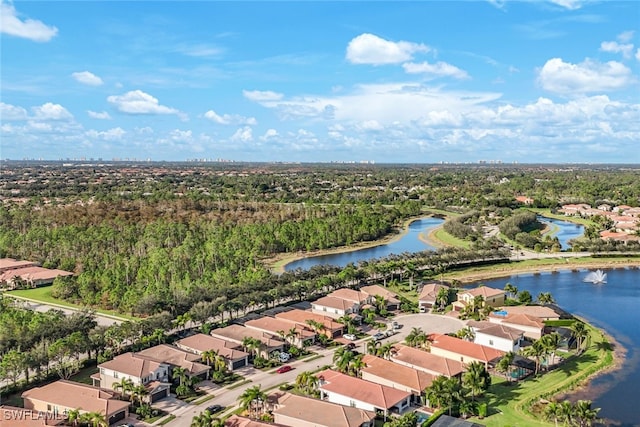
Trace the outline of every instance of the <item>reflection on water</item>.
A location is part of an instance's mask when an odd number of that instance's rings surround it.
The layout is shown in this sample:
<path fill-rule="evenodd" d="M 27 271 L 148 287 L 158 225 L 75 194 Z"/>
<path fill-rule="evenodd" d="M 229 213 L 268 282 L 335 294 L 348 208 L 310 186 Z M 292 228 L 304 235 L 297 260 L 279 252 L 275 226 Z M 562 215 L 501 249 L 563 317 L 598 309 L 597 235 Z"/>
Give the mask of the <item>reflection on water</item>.
<path fill-rule="evenodd" d="M 309 257 L 294 261 L 285 266 L 285 270 L 290 271 L 298 268 L 305 269 L 309 269 L 316 265 L 334 265 L 343 267 L 350 263 L 356 264 L 361 261 L 385 257 L 391 254 L 401 254 L 407 252 L 411 253 L 429 250 L 435 250 L 435 248 L 418 239 L 421 233 L 427 233 L 434 228 L 442 224 L 444 220 L 439 218 L 431 217 L 415 220 L 410 224 L 406 233 L 397 240 L 393 242 L 369 248 L 365 248 L 348 252 Z"/>
<path fill-rule="evenodd" d="M 555 233 L 551 234 L 551 238 L 558 237 L 562 250 L 568 250 L 571 246 L 568 242 L 573 239 L 581 237 L 584 233 L 584 226 L 567 221 L 543 217 L 539 216 L 538 219 L 540 222 L 556 226 L 559 230 Z"/>

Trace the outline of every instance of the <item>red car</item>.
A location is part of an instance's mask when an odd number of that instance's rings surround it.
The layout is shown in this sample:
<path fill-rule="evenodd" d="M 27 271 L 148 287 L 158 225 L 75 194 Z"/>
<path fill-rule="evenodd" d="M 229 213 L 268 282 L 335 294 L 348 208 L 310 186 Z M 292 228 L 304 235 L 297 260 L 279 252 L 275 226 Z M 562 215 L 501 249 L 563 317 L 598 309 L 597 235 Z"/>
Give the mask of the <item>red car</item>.
<path fill-rule="evenodd" d="M 292 370 L 293 368 L 289 365 L 284 365 L 280 367 L 275 371 L 280 374 L 288 372 Z"/>

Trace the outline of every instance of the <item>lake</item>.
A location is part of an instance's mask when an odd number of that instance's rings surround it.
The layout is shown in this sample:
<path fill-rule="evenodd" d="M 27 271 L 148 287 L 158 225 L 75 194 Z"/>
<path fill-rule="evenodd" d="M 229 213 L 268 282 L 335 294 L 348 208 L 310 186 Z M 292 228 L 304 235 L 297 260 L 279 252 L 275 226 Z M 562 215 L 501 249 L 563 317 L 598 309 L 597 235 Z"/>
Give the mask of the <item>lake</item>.
<path fill-rule="evenodd" d="M 345 252 L 316 256 L 308 257 L 293 261 L 284 266 L 286 271 L 291 271 L 299 268 L 304 269 L 309 269 L 316 265 L 334 265 L 343 267 L 350 263 L 356 264 L 360 261 L 386 257 L 392 254 L 401 254 L 405 252 L 418 252 L 428 250 L 435 250 L 435 248 L 419 239 L 419 235 L 422 233 L 428 234 L 432 229 L 442 224 L 444 220 L 440 218 L 430 217 L 426 217 L 411 222 L 406 233 L 396 240 L 387 244 Z"/>
<path fill-rule="evenodd" d="M 538 216 L 538 220 L 543 223 L 553 225 L 557 227 L 558 231 L 550 234 L 551 237 L 558 237 L 562 250 L 567 250 L 571 248 L 571 246 L 568 242 L 572 239 L 580 237 L 584 234 L 584 226 L 567 221 Z"/>
<path fill-rule="evenodd" d="M 600 417 L 616 421 L 625 427 L 640 426 L 640 412 L 636 407 L 640 399 L 640 329 L 638 325 L 640 318 L 640 269 L 623 268 L 604 271 L 607 273 L 607 283 L 598 285 L 581 281 L 590 272 L 586 270 L 575 272 L 567 270 L 554 273 L 548 273 L 516 275 L 506 278 L 482 281 L 485 285 L 502 289 L 508 281 L 521 290 L 527 290 L 535 297 L 541 292 L 551 292 L 560 307 L 572 313 L 586 319 L 592 324 L 605 330 L 627 349 L 627 356 L 621 370 L 603 375 L 592 381 L 591 385 L 582 398 L 593 400 L 593 406 L 601 408 Z"/>

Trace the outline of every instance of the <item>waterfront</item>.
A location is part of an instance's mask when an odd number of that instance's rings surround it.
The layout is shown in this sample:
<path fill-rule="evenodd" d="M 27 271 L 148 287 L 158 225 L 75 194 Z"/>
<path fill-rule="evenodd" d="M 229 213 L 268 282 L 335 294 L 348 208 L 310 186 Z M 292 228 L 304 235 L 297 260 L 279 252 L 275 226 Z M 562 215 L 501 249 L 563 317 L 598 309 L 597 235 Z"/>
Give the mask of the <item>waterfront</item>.
<path fill-rule="evenodd" d="M 640 329 L 636 325 L 639 318 L 637 310 L 640 305 L 640 270 L 635 268 L 607 269 L 607 283 L 598 285 L 582 282 L 589 270 L 551 272 L 535 274 L 522 274 L 496 279 L 481 281 L 485 285 L 503 289 L 506 283 L 511 283 L 521 290 L 527 290 L 535 297 L 541 292 L 551 292 L 560 307 L 588 321 L 595 326 L 604 330 L 626 349 L 626 356 L 621 369 L 600 375 L 591 382 L 588 388 L 580 392 L 579 397 L 593 400 L 594 406 L 602 408 L 599 415 L 604 418 L 617 421 L 619 426 L 630 427 L 640 425 L 640 414 L 633 405 L 640 393 Z"/>
<path fill-rule="evenodd" d="M 389 243 L 350 251 L 307 257 L 293 261 L 285 265 L 285 270 L 289 271 L 297 269 L 309 269 L 316 265 L 334 265 L 343 267 L 350 263 L 356 264 L 360 261 L 389 256 L 391 254 L 400 254 L 406 252 L 418 252 L 428 250 L 435 250 L 436 248 L 419 239 L 420 233 L 427 233 L 434 228 L 440 226 L 444 221 L 443 219 L 434 217 L 426 217 L 411 222 L 408 226 L 406 232 L 397 239 Z"/>
<path fill-rule="evenodd" d="M 557 237 L 559 241 L 562 250 L 567 250 L 571 249 L 570 240 L 581 237 L 584 233 L 584 226 L 573 222 L 540 216 L 538 216 L 538 220 L 543 223 L 550 225 L 552 227 L 552 231 L 549 235 L 553 238 Z M 554 232 L 553 229 L 554 226 L 558 228 Z"/>

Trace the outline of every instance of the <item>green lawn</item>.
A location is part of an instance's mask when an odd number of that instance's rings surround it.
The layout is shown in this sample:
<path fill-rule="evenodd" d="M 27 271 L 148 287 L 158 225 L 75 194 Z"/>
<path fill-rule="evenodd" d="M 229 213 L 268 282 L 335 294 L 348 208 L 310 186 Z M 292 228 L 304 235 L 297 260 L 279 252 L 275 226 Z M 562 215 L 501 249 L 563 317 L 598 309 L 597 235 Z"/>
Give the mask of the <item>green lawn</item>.
<path fill-rule="evenodd" d="M 71 377 L 70 380 L 76 382 L 90 385 L 94 384 L 90 376 L 99 371 L 96 365 L 91 365 L 83 368 L 76 374 Z"/>
<path fill-rule="evenodd" d="M 473 422 L 493 427 L 501 427 L 516 426 L 520 427 L 535 426 L 553 426 L 553 423 L 548 423 L 536 417 L 531 411 L 531 405 L 541 399 L 549 399 L 561 392 L 570 390 L 583 384 L 588 376 L 592 375 L 596 372 L 612 365 L 613 361 L 613 349 L 602 332 L 590 326 L 586 326 L 590 332 L 590 347 L 580 356 L 571 358 L 556 370 L 534 378 L 529 378 L 517 383 L 508 384 L 503 378 L 493 377 L 493 383 L 483 401 L 488 403 L 489 416 L 483 419 L 474 418 Z"/>
<path fill-rule="evenodd" d="M 457 238 L 446 232 L 443 228 L 439 228 L 434 232 L 432 236 L 437 240 L 448 246 L 459 247 L 466 248 L 467 249 L 471 247 L 471 242 Z"/>
<path fill-rule="evenodd" d="M 67 301 L 55 298 L 51 294 L 51 286 L 44 286 L 31 289 L 15 290 L 6 292 L 7 296 L 13 296 L 25 298 L 44 303 L 69 308 L 80 309 L 85 308 L 80 305 L 71 303 Z M 96 312 L 105 315 L 114 317 L 123 320 L 136 320 L 136 318 L 131 316 L 125 315 L 112 310 L 95 309 Z"/>

